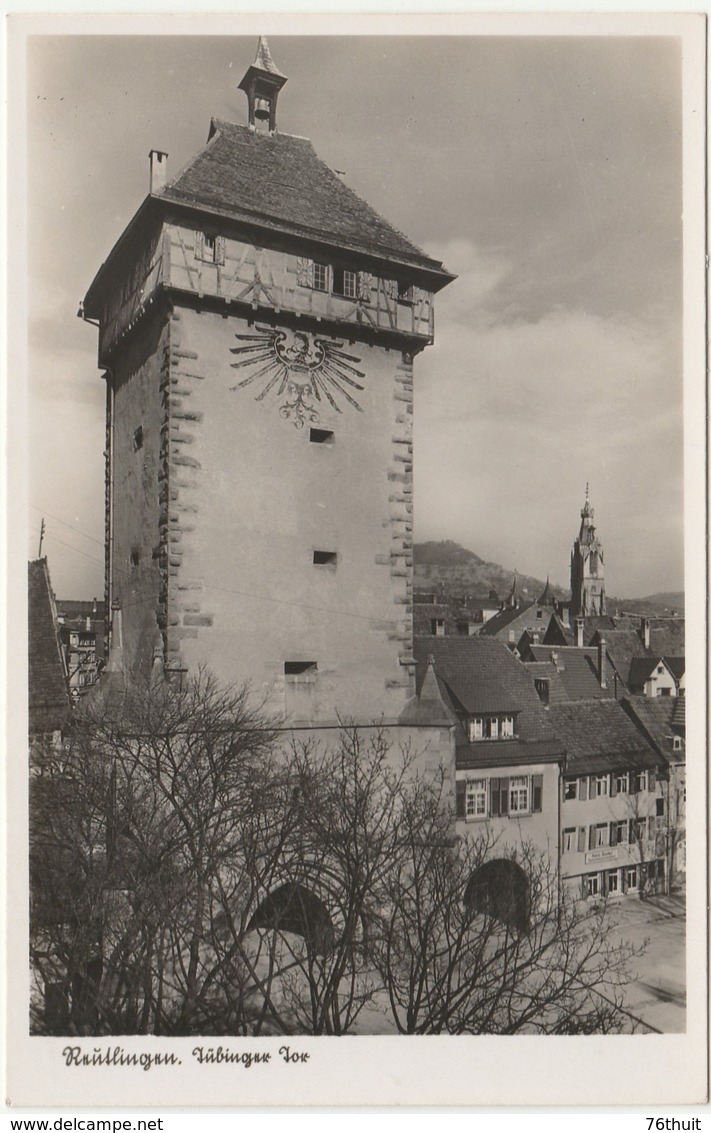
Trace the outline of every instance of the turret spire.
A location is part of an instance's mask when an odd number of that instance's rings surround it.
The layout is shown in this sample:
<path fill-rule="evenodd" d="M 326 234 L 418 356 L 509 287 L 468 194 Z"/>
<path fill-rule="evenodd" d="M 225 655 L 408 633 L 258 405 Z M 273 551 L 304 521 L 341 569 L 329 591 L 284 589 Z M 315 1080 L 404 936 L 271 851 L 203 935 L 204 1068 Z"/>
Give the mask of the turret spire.
<path fill-rule="evenodd" d="M 265 123 L 270 133 L 276 131 L 276 107 L 278 94 L 288 78 L 278 70 L 272 58 L 266 37 L 260 35 L 254 62 L 248 69 L 238 87 L 246 92 L 248 100 L 248 119 L 250 128 L 256 129 L 258 123 Z"/>

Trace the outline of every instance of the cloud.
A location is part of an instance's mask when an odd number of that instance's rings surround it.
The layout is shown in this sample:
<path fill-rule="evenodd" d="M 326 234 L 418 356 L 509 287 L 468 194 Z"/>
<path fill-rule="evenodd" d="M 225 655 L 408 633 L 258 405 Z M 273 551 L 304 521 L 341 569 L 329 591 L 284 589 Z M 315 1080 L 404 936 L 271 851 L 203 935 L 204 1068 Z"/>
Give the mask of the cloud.
<path fill-rule="evenodd" d="M 664 324 L 640 318 L 603 317 L 578 310 L 553 309 L 534 322 L 489 325 L 477 317 L 477 306 L 496 286 L 503 261 L 492 262 L 476 248 L 458 247 L 461 278 L 440 296 L 437 318 L 437 345 L 417 360 L 415 417 L 417 538 L 448 537 L 465 541 L 469 529 L 471 549 L 488 557 L 514 556 L 506 564 L 565 581 L 568 556 L 586 483 L 589 479 L 610 563 L 615 565 L 616 593 L 633 593 L 665 565 L 681 583 L 679 543 L 658 550 L 653 561 L 630 538 L 631 531 L 677 528 L 682 496 L 682 434 L 680 386 L 675 340 Z"/>

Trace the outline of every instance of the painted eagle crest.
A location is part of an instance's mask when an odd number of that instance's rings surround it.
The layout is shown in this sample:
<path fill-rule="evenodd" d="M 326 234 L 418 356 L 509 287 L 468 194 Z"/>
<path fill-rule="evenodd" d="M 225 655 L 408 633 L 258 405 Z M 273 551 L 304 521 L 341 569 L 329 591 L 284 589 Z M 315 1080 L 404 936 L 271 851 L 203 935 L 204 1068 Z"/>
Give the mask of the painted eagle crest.
<path fill-rule="evenodd" d="M 302 428 L 307 421 L 312 423 L 319 422 L 318 404 L 326 402 L 337 412 L 343 412 L 337 401 L 344 400 L 360 412 L 364 411 L 348 390 L 362 391 L 365 387 L 357 381 L 365 376 L 353 363 L 360 363 L 359 358 L 342 350 L 344 342 L 317 337 L 306 332 L 256 325 L 255 333 L 234 335 L 241 344 L 231 348 L 230 353 L 239 357 L 230 367 L 236 369 L 254 369 L 246 378 L 229 388 L 234 391 L 259 382 L 265 383 L 254 400 L 262 401 L 272 390 L 277 398 L 284 398 L 279 410 L 281 416 L 292 421 L 296 428 Z"/>

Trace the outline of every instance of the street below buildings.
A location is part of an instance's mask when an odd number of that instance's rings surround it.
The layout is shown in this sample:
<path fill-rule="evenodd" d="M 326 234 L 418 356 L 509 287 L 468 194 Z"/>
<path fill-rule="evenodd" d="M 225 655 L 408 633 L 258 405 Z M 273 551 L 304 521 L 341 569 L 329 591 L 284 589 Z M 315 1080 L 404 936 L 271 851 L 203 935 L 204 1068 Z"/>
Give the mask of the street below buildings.
<path fill-rule="evenodd" d="M 624 996 L 627 1011 L 648 1027 L 661 1033 L 680 1033 L 686 1030 L 686 914 L 684 897 L 676 896 L 651 897 L 643 901 L 631 897 L 619 902 L 610 912 L 615 926 L 611 931 L 621 938 L 640 948 L 647 942 L 644 952 L 632 961 L 631 968 L 636 969 L 637 979 L 625 989 Z"/>

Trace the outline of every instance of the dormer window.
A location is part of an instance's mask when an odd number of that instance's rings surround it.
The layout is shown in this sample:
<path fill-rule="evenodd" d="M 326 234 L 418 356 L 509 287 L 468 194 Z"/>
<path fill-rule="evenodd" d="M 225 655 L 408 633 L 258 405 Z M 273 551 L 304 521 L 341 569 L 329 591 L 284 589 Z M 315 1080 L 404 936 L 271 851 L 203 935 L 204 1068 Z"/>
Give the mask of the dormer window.
<path fill-rule="evenodd" d="M 468 722 L 468 738 L 470 742 L 487 739 L 512 738 L 515 734 L 515 721 L 513 716 L 508 715 L 502 716 L 479 716 L 470 718 Z"/>

